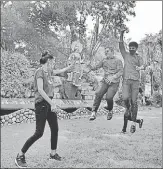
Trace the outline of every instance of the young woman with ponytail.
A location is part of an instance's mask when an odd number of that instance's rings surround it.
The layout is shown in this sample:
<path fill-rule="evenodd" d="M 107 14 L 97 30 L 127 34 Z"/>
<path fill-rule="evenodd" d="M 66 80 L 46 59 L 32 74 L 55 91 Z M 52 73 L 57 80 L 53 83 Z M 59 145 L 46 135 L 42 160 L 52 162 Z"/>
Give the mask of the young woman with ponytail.
<path fill-rule="evenodd" d="M 34 77 L 35 98 L 35 106 L 36 124 L 36 128 L 35 132 L 25 143 L 21 150 L 18 154 L 15 160 L 16 165 L 20 168 L 26 168 L 27 166 L 25 158 L 25 154 L 31 145 L 40 138 L 41 138 L 44 132 L 45 125 L 47 120 L 49 124 L 51 132 L 51 149 L 50 158 L 53 159 L 57 160 L 61 160 L 61 157 L 56 153 L 58 138 L 58 127 L 57 114 L 53 111 L 56 106 L 52 101 L 53 93 L 53 84 L 52 80 L 51 75 L 54 75 L 62 73 L 67 71 L 72 68 L 73 68 L 74 64 L 75 63 L 71 63 L 73 64 L 65 68 L 57 70 L 54 70 L 54 57 L 47 52 L 44 52 L 40 60 L 41 67 L 36 70 Z"/>

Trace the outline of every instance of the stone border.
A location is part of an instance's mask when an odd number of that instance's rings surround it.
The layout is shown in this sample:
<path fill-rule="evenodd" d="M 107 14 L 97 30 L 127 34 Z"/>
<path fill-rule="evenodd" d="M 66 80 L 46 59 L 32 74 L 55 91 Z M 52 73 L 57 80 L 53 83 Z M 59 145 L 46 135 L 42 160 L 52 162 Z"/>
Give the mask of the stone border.
<path fill-rule="evenodd" d="M 1 127 L 5 125 L 10 125 L 24 123 L 31 123 L 35 121 L 35 112 L 29 109 L 23 109 L 16 111 L 8 115 L 1 116 L 0 118 L 1 123 Z M 71 113 L 67 113 L 67 112 L 58 108 L 56 108 L 56 114 L 57 112 L 58 119 L 62 120 L 65 119 L 72 119 L 87 118 L 89 117 L 91 113 L 92 112 L 85 108 L 80 108 L 75 111 Z M 125 109 L 123 107 L 116 105 L 115 105 L 113 109 L 113 113 L 115 114 L 119 114 L 124 112 Z M 100 116 L 100 115 L 104 115 L 108 112 L 103 108 L 99 108 L 99 110 L 97 114 Z"/>

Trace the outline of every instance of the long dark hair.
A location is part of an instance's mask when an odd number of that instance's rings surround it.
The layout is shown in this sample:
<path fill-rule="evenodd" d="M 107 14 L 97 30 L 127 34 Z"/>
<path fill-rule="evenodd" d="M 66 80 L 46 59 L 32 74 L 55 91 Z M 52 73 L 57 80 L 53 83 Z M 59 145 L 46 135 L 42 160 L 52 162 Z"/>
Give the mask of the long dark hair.
<path fill-rule="evenodd" d="M 53 59 L 54 58 L 51 54 L 50 55 L 48 51 L 46 51 L 42 53 L 42 56 L 40 60 L 40 64 L 45 64 L 48 60 L 49 59 Z"/>

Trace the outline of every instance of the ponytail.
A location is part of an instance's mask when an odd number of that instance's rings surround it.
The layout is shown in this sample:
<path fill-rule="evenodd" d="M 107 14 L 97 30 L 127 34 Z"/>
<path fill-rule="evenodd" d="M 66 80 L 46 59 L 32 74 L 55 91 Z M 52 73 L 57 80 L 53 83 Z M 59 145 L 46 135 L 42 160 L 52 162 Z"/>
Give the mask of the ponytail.
<path fill-rule="evenodd" d="M 48 53 L 50 52 L 46 51 L 42 53 L 42 56 L 40 60 L 40 64 L 45 64 L 48 60 L 49 59 L 53 59 L 53 56 Z"/>

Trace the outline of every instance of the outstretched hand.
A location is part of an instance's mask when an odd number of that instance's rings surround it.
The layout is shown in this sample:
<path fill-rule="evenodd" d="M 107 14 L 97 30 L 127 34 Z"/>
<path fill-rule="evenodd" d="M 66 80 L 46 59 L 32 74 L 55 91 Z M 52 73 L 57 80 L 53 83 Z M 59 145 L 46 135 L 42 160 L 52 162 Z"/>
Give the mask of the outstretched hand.
<path fill-rule="evenodd" d="M 51 110 L 52 112 L 57 108 L 55 104 L 53 103 L 51 106 Z"/>

